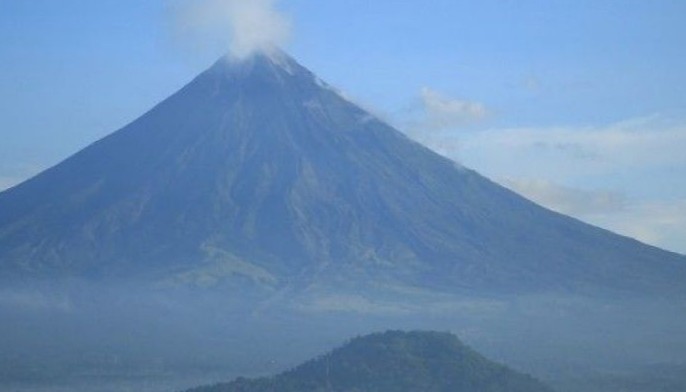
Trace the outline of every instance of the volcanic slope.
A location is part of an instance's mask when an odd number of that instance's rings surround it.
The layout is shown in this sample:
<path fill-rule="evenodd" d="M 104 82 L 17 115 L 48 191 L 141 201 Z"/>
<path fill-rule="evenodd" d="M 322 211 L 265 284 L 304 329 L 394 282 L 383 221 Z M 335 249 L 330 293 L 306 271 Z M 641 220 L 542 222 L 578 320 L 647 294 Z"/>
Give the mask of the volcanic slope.
<path fill-rule="evenodd" d="M 123 277 L 213 285 L 239 280 L 275 290 L 281 287 L 411 287 L 449 292 L 520 293 L 555 290 L 574 291 L 620 290 L 638 293 L 683 294 L 686 277 L 686 258 L 586 224 L 541 207 L 418 144 L 345 98 L 287 55 L 277 51 L 269 55 L 259 54 L 241 61 L 222 58 L 185 87 L 130 124 L 22 184 L 0 193 L 0 267 L 5 278 L 72 276 L 91 278 Z"/>

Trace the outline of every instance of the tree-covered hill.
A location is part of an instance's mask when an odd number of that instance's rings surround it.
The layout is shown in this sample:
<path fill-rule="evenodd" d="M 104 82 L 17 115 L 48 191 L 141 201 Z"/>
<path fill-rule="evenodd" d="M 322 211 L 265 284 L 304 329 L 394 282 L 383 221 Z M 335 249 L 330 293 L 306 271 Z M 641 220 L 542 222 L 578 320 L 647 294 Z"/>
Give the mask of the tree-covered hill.
<path fill-rule="evenodd" d="M 503 365 L 492 362 L 462 343 L 453 334 L 434 332 L 411 332 L 387 331 L 353 339 L 343 346 L 279 375 L 255 379 L 239 378 L 231 382 L 196 388 L 188 392 L 307 392 L 311 391 L 400 392 L 462 392 L 550 392 L 549 388 L 534 378 L 514 371 Z"/>

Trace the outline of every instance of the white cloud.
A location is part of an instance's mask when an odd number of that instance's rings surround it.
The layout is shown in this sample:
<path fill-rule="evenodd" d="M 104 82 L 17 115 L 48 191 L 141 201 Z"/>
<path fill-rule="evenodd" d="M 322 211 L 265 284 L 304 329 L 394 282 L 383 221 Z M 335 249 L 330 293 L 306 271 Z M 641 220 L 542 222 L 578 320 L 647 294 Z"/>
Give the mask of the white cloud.
<path fill-rule="evenodd" d="M 465 125 L 485 119 L 489 113 L 485 106 L 481 103 L 451 98 L 445 96 L 429 88 L 426 87 L 421 90 L 421 99 L 426 118 L 421 126 L 430 130 L 443 129 L 448 129 Z"/>
<path fill-rule="evenodd" d="M 420 91 L 420 100 L 419 105 L 415 105 L 404 114 L 406 118 L 397 122 L 406 133 L 417 141 L 426 145 L 441 154 L 455 159 L 460 148 L 461 136 L 458 132 L 465 131 L 468 127 L 487 119 L 490 115 L 490 111 L 481 103 L 460 99 L 450 98 L 429 88 L 425 87 Z"/>
<path fill-rule="evenodd" d="M 557 184 L 544 180 L 523 180 L 502 180 L 504 185 L 533 201 L 552 210 L 575 217 L 587 222 L 620 234 L 628 236 L 650 244 L 686 254 L 686 200 L 658 201 L 629 201 L 623 193 L 606 190 L 585 190 Z"/>
<path fill-rule="evenodd" d="M 29 164 L 11 163 L 4 166 L 0 171 L 0 191 L 8 189 L 28 179 L 46 169 L 46 167 L 34 164 Z"/>
<path fill-rule="evenodd" d="M 438 152 L 495 179 L 508 179 L 504 184 L 546 207 L 651 244 L 686 253 L 686 165 L 686 122 L 655 115 L 600 126 L 569 126 L 493 129 L 481 131 L 450 131 L 436 132 L 425 137 L 414 135 L 418 140 Z"/>
<path fill-rule="evenodd" d="M 501 175 L 503 177 L 537 177 L 530 175 L 543 171 L 564 176 L 573 174 L 586 175 L 595 175 L 620 170 L 642 170 L 649 166 L 686 165 L 686 123 L 675 123 L 658 116 L 630 120 L 604 126 L 496 129 L 465 135 L 454 133 L 452 137 L 461 141 L 461 158 L 487 160 L 488 156 L 495 157 L 488 164 L 497 170 L 512 168 L 519 170 L 525 169 L 525 173 Z"/>
<path fill-rule="evenodd" d="M 600 226 L 637 239 L 643 242 L 686 254 L 686 199 L 680 200 L 644 202 L 629 206 L 622 214 L 608 214 L 595 217 L 590 220 Z"/>
<path fill-rule="evenodd" d="M 546 180 L 518 179 L 509 179 L 501 182 L 507 187 L 540 204 L 558 212 L 575 216 L 585 216 L 621 212 L 626 208 L 626 196 L 620 192 L 605 190 L 586 190 L 560 185 Z"/>
<path fill-rule="evenodd" d="M 21 180 L 16 178 L 10 177 L 0 177 L 0 191 L 2 191 L 8 189 L 13 186 L 18 184 Z"/>
<path fill-rule="evenodd" d="M 291 25 L 289 19 L 276 8 L 276 0 L 194 0 L 187 1 L 180 7 L 179 18 L 180 27 L 184 35 L 189 36 L 200 42 L 207 40 L 217 41 L 226 46 L 234 57 L 244 58 L 256 52 L 269 52 L 275 48 L 286 44 L 291 34 Z"/>

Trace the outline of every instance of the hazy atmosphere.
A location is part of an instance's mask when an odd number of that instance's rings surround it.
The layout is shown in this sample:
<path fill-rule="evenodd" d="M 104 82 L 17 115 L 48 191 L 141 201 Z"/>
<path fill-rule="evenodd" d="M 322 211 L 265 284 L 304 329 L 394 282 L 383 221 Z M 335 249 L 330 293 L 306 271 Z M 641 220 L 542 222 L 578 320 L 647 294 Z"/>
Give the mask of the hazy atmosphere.
<path fill-rule="evenodd" d="M 30 1 L 0 0 L 0 321 L 0 389 L 16 392 L 167 392 L 306 392 L 329 391 L 392 392 L 683 392 L 686 388 L 686 112 L 685 3 L 674 1 L 342 1 L 268 0 Z"/>
<path fill-rule="evenodd" d="M 243 57 L 253 50 L 279 45 L 354 101 L 431 148 L 552 209 L 652 244 L 682 253 L 686 252 L 686 94 L 686 57 L 681 53 L 686 34 L 681 18 L 686 12 L 686 5 L 672 1 L 599 1 L 519 2 L 501 0 L 478 2 L 449 1 L 413 2 L 334 0 L 328 2 L 255 0 L 250 2 L 210 0 L 188 1 L 90 1 L 31 2 L 10 0 L 0 3 L 0 61 L 4 64 L 0 80 L 0 189 L 11 187 L 129 122 L 181 86 L 225 52 Z"/>

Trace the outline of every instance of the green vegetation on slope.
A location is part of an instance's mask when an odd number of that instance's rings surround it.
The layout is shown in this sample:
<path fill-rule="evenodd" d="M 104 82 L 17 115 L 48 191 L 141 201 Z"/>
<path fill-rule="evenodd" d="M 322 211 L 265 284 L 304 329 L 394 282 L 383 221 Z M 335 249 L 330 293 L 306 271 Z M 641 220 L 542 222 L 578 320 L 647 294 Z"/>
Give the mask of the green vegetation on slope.
<path fill-rule="evenodd" d="M 547 392 L 551 390 L 530 376 L 518 373 L 502 365 L 492 362 L 460 342 L 458 338 L 448 333 L 430 332 L 408 332 L 390 331 L 356 338 L 341 347 L 279 375 L 256 379 L 239 378 L 229 383 L 197 388 L 189 392 L 277 392 L 340 391 L 373 392 L 437 392 L 442 391 L 461 392 Z"/>

